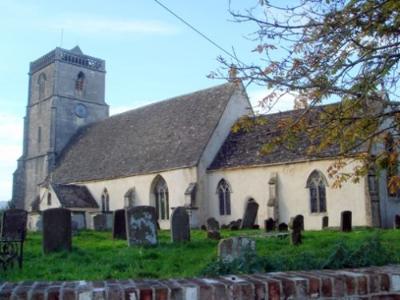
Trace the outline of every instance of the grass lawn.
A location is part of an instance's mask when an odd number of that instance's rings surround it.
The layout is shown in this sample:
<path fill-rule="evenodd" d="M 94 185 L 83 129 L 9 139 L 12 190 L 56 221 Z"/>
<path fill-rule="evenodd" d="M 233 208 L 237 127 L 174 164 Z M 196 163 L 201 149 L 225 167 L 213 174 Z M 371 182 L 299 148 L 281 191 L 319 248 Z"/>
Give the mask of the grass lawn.
<path fill-rule="evenodd" d="M 42 255 L 41 234 L 37 233 L 29 233 L 24 246 L 24 265 L 21 271 L 16 267 L 0 274 L 0 280 L 14 281 L 27 280 L 100 280 L 105 279 L 191 277 L 201 275 L 209 264 L 216 260 L 218 242 L 206 239 L 206 231 L 193 230 L 192 235 L 192 242 L 182 244 L 172 244 L 170 240 L 169 231 L 160 231 L 159 236 L 159 246 L 147 248 L 139 247 L 128 247 L 126 241 L 113 240 L 110 232 L 83 231 L 73 238 L 73 251 L 69 253 L 63 252 L 46 255 Z M 262 264 L 262 271 L 290 270 L 301 269 L 317 269 L 323 267 L 335 267 L 336 262 L 338 267 L 343 267 L 342 260 L 355 261 L 363 266 L 373 264 L 400 263 L 400 231 L 372 229 L 362 229 L 347 233 L 332 231 L 308 231 L 303 234 L 303 244 L 298 246 L 291 246 L 288 239 L 266 238 L 262 236 L 263 230 L 234 231 L 222 230 L 222 237 L 237 236 L 255 236 L 258 256 L 262 261 L 253 261 L 248 263 Z M 378 236 L 380 241 L 378 246 L 372 243 Z M 326 265 L 329 260 L 330 264 Z"/>

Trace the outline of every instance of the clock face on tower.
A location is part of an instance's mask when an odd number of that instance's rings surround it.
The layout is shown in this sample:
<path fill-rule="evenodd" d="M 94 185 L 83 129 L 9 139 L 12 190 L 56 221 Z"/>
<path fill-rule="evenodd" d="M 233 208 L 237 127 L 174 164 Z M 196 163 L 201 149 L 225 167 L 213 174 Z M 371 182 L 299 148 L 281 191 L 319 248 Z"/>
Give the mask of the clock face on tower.
<path fill-rule="evenodd" d="M 77 117 L 82 118 L 83 118 L 87 117 L 88 113 L 88 110 L 86 106 L 82 104 L 77 104 L 75 107 L 74 111 Z"/>

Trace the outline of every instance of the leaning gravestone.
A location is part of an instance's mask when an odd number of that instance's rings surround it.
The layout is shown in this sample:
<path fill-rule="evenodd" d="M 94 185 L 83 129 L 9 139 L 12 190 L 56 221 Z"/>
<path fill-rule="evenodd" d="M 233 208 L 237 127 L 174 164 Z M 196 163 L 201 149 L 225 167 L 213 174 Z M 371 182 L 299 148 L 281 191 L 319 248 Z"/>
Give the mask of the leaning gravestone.
<path fill-rule="evenodd" d="M 270 219 L 265 220 L 265 228 L 266 232 L 270 232 L 275 230 L 275 222 L 272 218 L 268 218 Z"/>
<path fill-rule="evenodd" d="M 114 211 L 113 216 L 113 224 L 112 231 L 113 239 L 122 239 L 126 240 L 126 230 L 125 213 L 125 209 L 119 209 Z"/>
<path fill-rule="evenodd" d="M 208 218 L 206 224 L 207 222 L 207 230 L 212 231 L 218 231 L 220 228 L 219 222 L 214 218 Z"/>
<path fill-rule="evenodd" d="M 396 214 L 394 220 L 394 229 L 399 229 L 400 227 L 400 215 Z"/>
<path fill-rule="evenodd" d="M 157 245 L 157 225 L 156 212 L 155 207 L 149 206 L 135 206 L 137 207 L 127 208 L 125 212 L 126 228 L 127 237 L 129 246 L 140 245 Z"/>
<path fill-rule="evenodd" d="M 294 245 L 298 245 L 302 243 L 302 238 L 301 233 L 303 225 L 304 219 L 302 215 L 298 215 L 293 219 L 292 226 L 291 239 L 291 243 Z"/>
<path fill-rule="evenodd" d="M 322 229 L 324 229 L 328 227 L 329 225 L 329 218 L 328 216 L 324 216 L 322 219 Z"/>
<path fill-rule="evenodd" d="M 252 199 L 250 200 L 249 200 L 246 206 L 246 207 L 241 226 L 242 229 L 248 228 L 246 229 L 252 229 L 255 224 L 256 219 L 259 206 L 259 204 Z"/>
<path fill-rule="evenodd" d="M 350 211 L 345 211 L 341 212 L 341 231 L 344 232 L 348 232 L 352 231 L 352 212 Z"/>
<path fill-rule="evenodd" d="M 288 225 L 285 223 L 280 223 L 278 226 L 278 231 L 283 232 L 287 232 L 288 230 Z"/>
<path fill-rule="evenodd" d="M 255 253 L 256 248 L 255 241 L 251 239 L 243 237 L 235 237 L 221 240 L 218 245 L 218 256 L 221 261 L 227 262 L 231 262 L 247 253 Z"/>
<path fill-rule="evenodd" d="M 46 253 L 65 250 L 66 251 L 71 251 L 72 246 L 71 227 L 71 213 L 68 209 L 62 208 L 54 208 L 43 211 L 43 252 Z"/>
<path fill-rule="evenodd" d="M 185 207 L 176 207 L 173 212 L 171 216 L 171 236 L 172 242 L 177 242 L 190 241 L 190 228 L 189 215 Z"/>
<path fill-rule="evenodd" d="M 2 222 L 1 227 L 1 238 L 5 239 L 14 240 L 25 240 L 27 221 L 27 215 L 28 217 L 27 211 L 19 209 L 10 209 L 3 212 Z"/>
<path fill-rule="evenodd" d="M 103 231 L 107 230 L 107 215 L 103 214 L 98 214 L 94 216 L 93 217 L 93 229 L 97 231 Z"/>

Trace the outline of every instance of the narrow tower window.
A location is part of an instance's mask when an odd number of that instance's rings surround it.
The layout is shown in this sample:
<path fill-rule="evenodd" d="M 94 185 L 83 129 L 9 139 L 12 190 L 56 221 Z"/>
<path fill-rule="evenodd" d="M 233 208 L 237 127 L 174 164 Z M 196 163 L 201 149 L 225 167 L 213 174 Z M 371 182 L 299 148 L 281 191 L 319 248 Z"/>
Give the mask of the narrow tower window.
<path fill-rule="evenodd" d="M 46 75 L 43 73 L 41 73 L 38 78 L 38 96 L 39 100 L 44 98 L 45 92 Z"/>
<path fill-rule="evenodd" d="M 75 82 L 75 89 L 80 92 L 82 92 L 84 87 L 85 76 L 83 72 L 79 72 L 77 76 L 77 78 Z"/>

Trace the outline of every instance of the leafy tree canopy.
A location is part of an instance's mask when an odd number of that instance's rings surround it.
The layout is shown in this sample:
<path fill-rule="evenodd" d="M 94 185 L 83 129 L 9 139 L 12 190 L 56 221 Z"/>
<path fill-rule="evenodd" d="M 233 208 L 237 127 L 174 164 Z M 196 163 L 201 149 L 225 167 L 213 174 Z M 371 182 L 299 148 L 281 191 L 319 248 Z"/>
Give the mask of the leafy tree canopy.
<path fill-rule="evenodd" d="M 389 186 L 393 192 L 400 186 L 400 178 L 397 171 L 400 122 L 399 89 L 400 29 L 400 0 L 290 0 L 288 5 L 281 6 L 285 1 L 260 0 L 255 6 L 246 11 L 236 11 L 231 7 L 231 13 L 236 22 L 253 22 L 258 28 L 252 35 L 257 44 L 254 50 L 260 57 L 260 63 L 249 65 L 238 61 L 232 61 L 235 65 L 221 57 L 220 62 L 231 69 L 230 73 L 246 82 L 265 86 L 269 93 L 262 101 L 264 106 L 270 106 L 285 95 L 290 93 L 295 99 L 295 108 L 302 109 L 294 116 L 284 118 L 277 128 L 281 132 L 265 149 L 270 149 L 279 146 L 296 149 L 296 142 L 308 140 L 307 154 L 313 157 L 324 156 L 334 146 L 339 159 L 328 171 L 338 186 L 349 178 L 356 182 L 370 171 L 386 169 L 389 175 Z M 362 163 L 350 172 L 344 173 L 345 159 L 356 155 Z M 246 125 L 250 120 L 241 120 Z M 338 104 L 320 105 L 334 102 Z"/>

